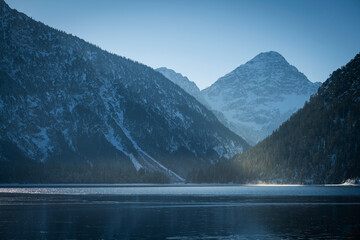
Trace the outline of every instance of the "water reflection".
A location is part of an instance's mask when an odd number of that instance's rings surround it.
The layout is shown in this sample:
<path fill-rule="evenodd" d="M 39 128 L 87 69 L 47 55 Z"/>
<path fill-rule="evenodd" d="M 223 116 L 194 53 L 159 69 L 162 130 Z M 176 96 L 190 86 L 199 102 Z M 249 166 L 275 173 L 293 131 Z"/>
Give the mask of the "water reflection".
<path fill-rule="evenodd" d="M 134 185 L 118 185 L 114 184 L 106 185 L 90 185 L 82 184 L 80 185 L 59 185 L 52 185 L 45 187 L 47 185 L 35 185 L 31 187 L 23 187 L 20 185 L 17 187 L 0 187 L 0 193 L 18 193 L 39 194 L 86 195 L 92 194 L 109 195 L 165 195 L 210 196 L 242 196 L 246 195 L 259 196 L 336 196 L 360 196 L 360 186 L 353 186 L 335 185 L 331 186 L 317 185 L 306 186 L 288 185 L 217 185 Z"/>
<path fill-rule="evenodd" d="M 52 196 L 1 194 L 0 199 L 0 227 L 1 239 L 142 239 L 146 238 L 159 239 L 297 239 L 301 238 L 346 239 L 360 239 L 360 201 L 358 197 L 273 197 L 269 198 L 261 197 L 234 197 L 154 196 L 70 196 L 56 195 Z"/>

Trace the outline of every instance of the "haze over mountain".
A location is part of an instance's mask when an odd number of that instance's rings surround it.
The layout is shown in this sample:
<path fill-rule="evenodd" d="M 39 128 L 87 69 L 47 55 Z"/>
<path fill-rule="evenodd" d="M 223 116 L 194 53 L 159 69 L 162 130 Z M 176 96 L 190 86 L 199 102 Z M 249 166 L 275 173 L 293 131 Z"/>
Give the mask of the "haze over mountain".
<path fill-rule="evenodd" d="M 259 181 L 283 183 L 341 183 L 349 179 L 359 179 L 360 175 L 360 53 L 345 66 L 333 72 L 331 76 L 324 82 L 317 92 L 303 108 L 298 111 L 276 131 L 270 136 L 242 154 L 236 156 L 232 161 L 222 164 L 218 164 L 204 171 L 193 173 L 190 178 L 195 181 L 216 182 L 240 182 Z"/>
<path fill-rule="evenodd" d="M 142 181 L 182 181 L 189 170 L 240 153 L 249 146 L 246 142 L 221 124 L 214 115 L 201 104 L 178 86 L 153 69 L 141 64 L 105 51 L 76 37 L 54 29 L 33 20 L 23 14 L 9 8 L 4 1 L 0 0 L 0 124 L 0 182 L 7 182 L 119 182 Z"/>

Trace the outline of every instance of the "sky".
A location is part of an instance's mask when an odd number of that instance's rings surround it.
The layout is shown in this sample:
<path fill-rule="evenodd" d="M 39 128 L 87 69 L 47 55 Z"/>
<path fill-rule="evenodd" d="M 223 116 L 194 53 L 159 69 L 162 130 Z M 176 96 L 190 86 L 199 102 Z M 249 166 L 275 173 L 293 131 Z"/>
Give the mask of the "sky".
<path fill-rule="evenodd" d="M 154 68 L 163 67 L 170 68 L 186 76 L 197 84 L 200 89 L 208 87 L 218 79 L 248 61 L 261 52 L 277 51 L 308 77 L 310 81 L 325 81 L 332 72 L 345 64 L 360 52 L 360 0 L 202 0 L 78 0 L 5 0 L 10 6 L 27 15 L 50 26 L 75 35 L 108 51 L 137 61 Z"/>

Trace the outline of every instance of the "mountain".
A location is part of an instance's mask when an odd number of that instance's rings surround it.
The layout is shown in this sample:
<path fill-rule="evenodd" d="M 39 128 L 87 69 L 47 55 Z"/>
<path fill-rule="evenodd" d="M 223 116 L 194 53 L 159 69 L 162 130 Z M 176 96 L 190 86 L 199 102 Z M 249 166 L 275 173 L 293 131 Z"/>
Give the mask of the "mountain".
<path fill-rule="evenodd" d="M 298 71 L 295 67 L 290 65 L 278 52 L 269 52 L 261 53 L 245 64 L 240 66 L 223 77 L 219 78 L 215 83 L 208 88 L 202 90 L 202 95 L 208 104 L 222 122 L 230 129 L 242 137 L 248 142 L 253 145 L 272 133 L 276 129 L 297 110 L 302 107 L 312 94 L 316 92 L 321 83 L 313 83 L 308 80 L 305 75 Z"/>
<path fill-rule="evenodd" d="M 0 182 L 98 182 L 181 181 L 191 169 L 232 156 L 245 150 L 248 146 L 246 142 L 221 124 L 213 114 L 178 86 L 170 81 L 161 74 L 147 66 L 105 51 L 76 37 L 54 29 L 32 19 L 10 8 L 4 1 L 0 0 L 0 138 Z"/>
<path fill-rule="evenodd" d="M 191 180 L 211 182 L 215 181 L 238 182 L 261 181 L 283 183 L 342 183 L 349 179 L 359 179 L 360 175 L 360 53 L 345 66 L 333 72 L 331 76 L 324 82 L 317 92 L 303 108 L 298 111 L 276 131 L 270 136 L 242 154 L 236 156 L 230 162 L 218 164 L 200 173 L 192 173 Z"/>
<path fill-rule="evenodd" d="M 201 94 L 200 90 L 195 83 L 191 81 L 186 77 L 179 73 L 178 73 L 171 69 L 169 69 L 165 67 L 160 68 L 155 69 L 163 75 L 168 79 L 179 86 L 189 94 L 194 97 L 201 103 L 205 104 L 205 101 Z"/>

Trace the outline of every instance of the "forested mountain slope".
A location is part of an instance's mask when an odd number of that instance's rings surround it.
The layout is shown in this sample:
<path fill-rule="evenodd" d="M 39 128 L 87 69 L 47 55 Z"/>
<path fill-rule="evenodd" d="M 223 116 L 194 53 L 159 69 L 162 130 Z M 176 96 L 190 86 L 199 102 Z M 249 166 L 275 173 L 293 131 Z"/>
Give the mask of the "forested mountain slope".
<path fill-rule="evenodd" d="M 225 158 L 231 157 L 247 148 L 248 144 L 242 139 L 222 125 L 210 111 L 179 87 L 151 68 L 128 59 L 107 52 L 76 37 L 54 29 L 32 19 L 10 8 L 4 1 L 0 0 L 0 170 L 0 182 L 123 182 L 146 181 L 182 181 L 187 172 L 194 168 Z"/>
<path fill-rule="evenodd" d="M 273 134 L 244 153 L 236 156 L 228 163 L 220 163 L 205 170 L 194 172 L 188 176 L 190 181 L 211 182 L 244 182 L 257 181 L 287 183 L 341 183 L 348 179 L 355 179 L 360 177 L 360 53 L 345 66 L 335 71 L 331 75 L 322 85 L 317 92 L 304 107 L 297 112 L 277 130 Z"/>

